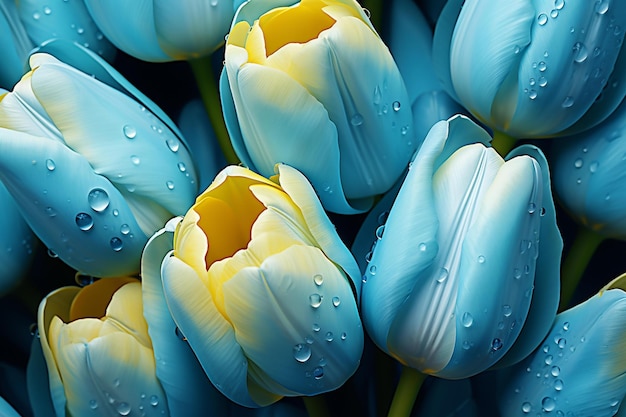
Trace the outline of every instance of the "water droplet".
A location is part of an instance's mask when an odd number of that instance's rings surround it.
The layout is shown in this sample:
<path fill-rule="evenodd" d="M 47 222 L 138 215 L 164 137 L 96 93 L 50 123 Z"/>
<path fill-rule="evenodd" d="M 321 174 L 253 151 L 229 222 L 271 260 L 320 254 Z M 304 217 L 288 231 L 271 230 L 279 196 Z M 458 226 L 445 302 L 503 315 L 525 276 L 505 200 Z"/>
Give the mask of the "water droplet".
<path fill-rule="evenodd" d="M 34 20 L 39 20 L 41 16 L 40 13 L 36 12 L 34 12 L 33 15 L 32 14 Z"/>
<path fill-rule="evenodd" d="M 588 55 L 587 49 L 585 45 L 584 44 L 580 42 L 576 42 L 573 47 L 572 50 L 574 57 L 574 61 L 578 63 L 582 63 L 583 62 L 587 59 Z"/>
<path fill-rule="evenodd" d="M 465 312 L 462 316 L 462 324 L 464 327 L 468 327 L 472 326 L 473 322 L 473 317 L 469 312 Z"/>
<path fill-rule="evenodd" d="M 497 338 L 492 339 L 491 348 L 492 351 L 496 351 L 500 350 L 503 346 L 501 339 Z"/>
<path fill-rule="evenodd" d="M 540 87 L 544 87 L 548 84 L 547 80 L 544 76 L 540 76 L 542 77 L 539 77 L 538 83 Z"/>
<path fill-rule="evenodd" d="M 185 172 L 187 171 L 187 167 L 186 167 L 185 163 L 181 162 L 180 161 L 177 165 L 180 172 Z"/>
<path fill-rule="evenodd" d="M 123 249 L 123 244 L 122 240 L 118 237 L 112 237 L 110 241 L 110 245 L 113 250 L 117 252 L 121 251 L 122 247 Z"/>
<path fill-rule="evenodd" d="M 382 225 L 378 227 L 375 232 L 376 238 L 380 240 L 381 239 L 382 239 L 385 227 L 386 226 Z"/>
<path fill-rule="evenodd" d="M 569 322 L 565 322 L 563 325 L 563 327 L 562 327 L 564 331 L 568 331 L 569 329 L 570 324 Z"/>
<path fill-rule="evenodd" d="M 556 342 L 559 348 L 563 349 L 566 345 L 566 339 L 562 338 L 561 338 L 556 341 Z"/>
<path fill-rule="evenodd" d="M 551 369 L 551 375 L 555 377 L 559 376 L 560 372 L 560 368 L 557 366 L 553 366 Z"/>
<path fill-rule="evenodd" d="M 45 163 L 48 170 L 49 171 L 54 171 L 56 167 L 56 166 L 55 162 L 51 159 L 47 159 Z"/>
<path fill-rule="evenodd" d="M 309 299 L 311 307 L 316 308 L 317 308 L 321 305 L 323 298 L 320 294 L 314 293 L 309 296 Z"/>
<path fill-rule="evenodd" d="M 93 226 L 94 225 L 92 217 L 89 214 L 85 213 L 78 213 L 76 216 L 75 221 L 80 230 L 86 231 L 90 230 Z"/>
<path fill-rule="evenodd" d="M 115 209 L 112 211 L 113 216 L 117 216 L 116 217 L 119 215 L 119 210 Z"/>
<path fill-rule="evenodd" d="M 166 186 L 169 190 L 173 190 L 175 187 L 174 182 L 170 180 L 166 182 Z"/>
<path fill-rule="evenodd" d="M 351 119 L 351 124 L 354 126 L 359 126 L 363 124 L 363 120 L 364 120 L 362 115 L 358 113 L 357 113 L 353 115 Z"/>
<path fill-rule="evenodd" d="M 511 316 L 512 312 L 512 309 L 510 305 L 504 305 L 503 308 L 503 313 L 505 317 L 507 317 Z"/>
<path fill-rule="evenodd" d="M 424 243 L 420 243 L 418 247 L 421 252 L 425 252 L 427 248 L 427 245 Z"/>
<path fill-rule="evenodd" d="M 563 9 L 565 1 L 563 0 L 555 0 L 554 3 L 554 7 L 558 10 L 559 10 Z"/>
<path fill-rule="evenodd" d="M 313 280 L 315 284 L 315 285 L 320 286 L 323 284 L 323 276 L 320 274 L 316 274 L 313 276 Z"/>
<path fill-rule="evenodd" d="M 462 348 L 465 350 L 469 350 L 471 346 L 470 342 L 466 340 L 462 342 Z"/>
<path fill-rule="evenodd" d="M 373 103 L 376 105 L 380 104 L 380 103 L 382 99 L 382 94 L 379 86 L 377 85 L 374 90 L 373 99 Z"/>
<path fill-rule="evenodd" d="M 545 397 L 542 401 L 542 409 L 547 412 L 550 412 L 554 410 L 556 406 L 556 404 L 553 398 L 549 397 Z"/>
<path fill-rule="evenodd" d="M 168 138 L 166 141 L 166 143 L 168 147 L 170 150 L 171 151 L 175 153 L 178 152 L 180 144 L 179 143 L 176 139 L 172 138 Z"/>
<path fill-rule="evenodd" d="M 312 330 L 315 332 L 319 332 L 321 328 L 319 324 L 318 323 L 314 323 L 312 326 Z"/>
<path fill-rule="evenodd" d="M 328 342 L 332 342 L 334 338 L 334 337 L 333 333 L 329 331 L 325 335 L 325 340 Z"/>
<path fill-rule="evenodd" d="M 485 261 L 485 257 L 483 255 L 479 255 L 477 259 L 478 263 L 483 264 Z"/>
<path fill-rule="evenodd" d="M 347 336 L 347 333 L 346 332 L 342 332 L 340 337 L 342 341 L 343 340 L 346 340 Z"/>
<path fill-rule="evenodd" d="M 552 9 L 550 13 L 550 17 L 553 18 L 557 18 L 559 13 L 557 9 Z"/>
<path fill-rule="evenodd" d="M 521 270 L 517 268 L 515 268 L 513 272 L 513 275 L 515 279 L 520 279 L 522 275 Z"/>
<path fill-rule="evenodd" d="M 519 54 L 521 50 L 521 48 L 519 46 L 515 45 L 514 48 L 513 52 L 515 53 L 513 54 Z"/>
<path fill-rule="evenodd" d="M 124 136 L 129 139 L 133 139 L 136 137 L 137 133 L 136 129 L 132 126 L 130 125 L 126 125 L 122 128 Z"/>
<path fill-rule="evenodd" d="M 117 411 L 120 415 L 125 416 L 129 415 L 131 411 L 131 408 L 129 404 L 125 402 L 120 402 L 117 406 Z"/>
<path fill-rule="evenodd" d="M 537 98 L 537 91 L 533 89 L 531 89 L 530 91 L 529 89 L 528 95 L 529 99 L 533 100 Z"/>
<path fill-rule="evenodd" d="M 551 355 L 546 355 L 546 357 L 544 359 L 544 363 L 547 365 L 551 365 L 553 361 L 553 356 Z"/>
<path fill-rule="evenodd" d="M 90 409 L 94 410 L 98 408 L 98 404 L 96 400 L 94 399 L 93 399 L 89 401 L 89 405 Z"/>
<path fill-rule="evenodd" d="M 187 341 L 187 339 L 179 328 L 179 327 L 176 326 L 175 329 L 175 334 L 179 340 L 180 339 L 182 341 Z"/>
<path fill-rule="evenodd" d="M 339 306 L 341 302 L 339 297 L 336 296 L 332 298 L 332 303 L 334 307 L 338 307 Z"/>
<path fill-rule="evenodd" d="M 537 69 L 541 72 L 545 72 L 547 68 L 547 63 L 546 65 L 545 61 L 540 61 L 537 65 Z"/>
<path fill-rule="evenodd" d="M 589 169 L 590 173 L 595 173 L 597 171 L 599 164 L 599 162 L 597 161 L 595 161 L 590 164 Z"/>
<path fill-rule="evenodd" d="M 532 408 L 531 404 L 528 402 L 524 402 L 522 405 L 522 411 L 525 413 L 530 413 L 530 412 Z"/>
<path fill-rule="evenodd" d="M 594 7 L 596 13 L 603 15 L 604 14 L 608 11 L 609 7 L 609 0 L 597 0 Z"/>
<path fill-rule="evenodd" d="M 317 366 L 319 367 L 314 368 L 312 374 L 314 378 L 319 380 L 320 379 L 324 376 L 324 371 L 322 367 L 321 366 Z"/>
<path fill-rule="evenodd" d="M 401 103 L 398 101 L 394 101 L 392 105 L 393 110 L 397 112 L 398 111 L 399 111 L 401 107 Z"/>
<path fill-rule="evenodd" d="M 444 282 L 447 278 L 449 274 L 449 272 L 447 268 L 443 267 L 439 270 L 439 274 L 436 280 L 440 283 Z"/>
<path fill-rule="evenodd" d="M 531 214 L 535 213 L 536 209 L 536 204 L 532 202 L 528 204 L 528 213 Z"/>
<path fill-rule="evenodd" d="M 582 167 L 584 162 L 582 158 L 577 158 L 574 162 L 574 167 L 578 169 Z"/>
<path fill-rule="evenodd" d="M 293 346 L 293 356 L 296 361 L 303 363 L 309 360 L 311 356 L 311 349 L 309 345 L 300 343 Z"/>
<path fill-rule="evenodd" d="M 158 405 L 159 401 L 159 399 L 157 395 L 151 395 L 149 399 L 149 402 L 151 406 L 155 407 Z"/>
<path fill-rule="evenodd" d="M 567 96 L 560 105 L 564 108 L 569 108 L 573 106 L 574 102 L 574 101 L 573 97 L 569 96 Z"/>
<path fill-rule="evenodd" d="M 560 379 L 556 379 L 554 382 L 554 388 L 556 391 L 560 391 L 563 389 L 563 385 L 564 385 L 562 380 Z"/>
<path fill-rule="evenodd" d="M 136 166 L 141 164 L 139 163 L 141 162 L 139 157 L 135 155 L 131 155 L 130 159 L 131 159 L 132 164 Z"/>
<path fill-rule="evenodd" d="M 97 212 L 101 212 L 105 210 L 109 205 L 110 201 L 108 193 L 104 190 L 100 188 L 93 188 L 89 193 L 87 197 L 89 205 L 93 210 Z"/>
<path fill-rule="evenodd" d="M 548 20 L 548 16 L 546 14 L 542 13 L 537 17 L 538 24 L 541 26 L 545 25 L 546 24 Z"/>
<path fill-rule="evenodd" d="M 369 268 L 369 273 L 372 275 L 376 275 L 377 269 L 376 265 L 371 265 Z"/>

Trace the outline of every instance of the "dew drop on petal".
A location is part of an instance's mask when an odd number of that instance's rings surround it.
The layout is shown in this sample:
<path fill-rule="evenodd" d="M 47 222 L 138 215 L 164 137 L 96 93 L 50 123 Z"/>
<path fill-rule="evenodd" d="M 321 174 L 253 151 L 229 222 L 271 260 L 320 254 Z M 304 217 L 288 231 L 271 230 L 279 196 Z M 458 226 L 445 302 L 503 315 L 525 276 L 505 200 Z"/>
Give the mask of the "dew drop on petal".
<path fill-rule="evenodd" d="M 110 241 L 110 245 L 113 250 L 117 252 L 121 251 L 123 247 L 123 241 L 118 237 L 112 237 Z"/>
<path fill-rule="evenodd" d="M 537 17 L 537 21 L 540 26 L 542 26 L 546 24 L 548 20 L 548 16 L 546 14 L 542 13 Z"/>
<path fill-rule="evenodd" d="M 469 312 L 465 312 L 462 316 L 462 324 L 464 327 L 468 327 L 472 326 L 473 322 L 473 317 Z"/>
<path fill-rule="evenodd" d="M 56 166 L 55 162 L 51 159 L 48 159 L 45 161 L 46 167 L 48 170 L 49 171 L 54 171 L 56 167 Z"/>
<path fill-rule="evenodd" d="M 338 307 L 339 306 L 341 302 L 339 297 L 336 296 L 332 298 L 332 303 L 334 307 Z"/>
<path fill-rule="evenodd" d="M 136 137 L 137 133 L 136 129 L 133 126 L 129 125 L 125 125 L 122 130 L 125 137 L 129 139 L 133 139 Z"/>
<path fill-rule="evenodd" d="M 398 101 L 394 101 L 392 105 L 392 107 L 395 112 L 399 111 L 401 107 L 401 103 Z"/>
<path fill-rule="evenodd" d="M 550 412 L 554 410 L 556 406 L 556 403 L 554 399 L 550 397 L 544 397 L 542 401 L 542 409 L 547 412 Z"/>
<path fill-rule="evenodd" d="M 75 220 L 76 223 L 80 230 L 84 231 L 88 231 L 89 230 L 93 227 L 94 223 L 92 218 L 89 214 L 81 212 L 76 215 Z"/>
<path fill-rule="evenodd" d="M 492 339 L 491 348 L 492 351 L 496 351 L 500 350 L 503 346 L 501 339 L 497 338 Z"/>
<path fill-rule="evenodd" d="M 89 193 L 87 197 L 88 202 L 90 206 L 93 210 L 97 212 L 101 212 L 105 210 L 109 205 L 110 201 L 108 193 L 104 190 L 100 188 L 93 188 Z"/>
<path fill-rule="evenodd" d="M 312 374 L 315 379 L 321 379 L 324 375 L 324 371 L 322 367 L 320 366 L 319 366 L 315 368 L 314 369 L 312 373 Z"/>
<path fill-rule="evenodd" d="M 309 300 L 311 307 L 316 308 L 317 308 L 321 305 L 323 298 L 320 294 L 314 293 L 309 296 Z"/>
<path fill-rule="evenodd" d="M 129 404 L 125 402 L 120 402 L 117 406 L 117 412 L 122 416 L 126 416 L 130 414 L 131 410 L 131 408 Z"/>
<path fill-rule="evenodd" d="M 98 404 L 96 400 L 94 399 L 93 399 L 89 401 L 89 405 L 90 409 L 94 410 L 98 408 Z"/>
<path fill-rule="evenodd" d="M 159 399 L 157 395 L 151 395 L 149 399 L 149 402 L 151 406 L 155 407 L 158 405 L 159 401 Z"/>
<path fill-rule="evenodd" d="M 522 412 L 527 414 L 528 412 L 529 414 L 532 408 L 531 404 L 528 402 L 524 402 L 522 405 Z"/>
<path fill-rule="evenodd" d="M 320 286 L 323 284 L 323 276 L 320 274 L 316 274 L 313 276 L 313 280 L 315 284 L 315 285 Z"/>

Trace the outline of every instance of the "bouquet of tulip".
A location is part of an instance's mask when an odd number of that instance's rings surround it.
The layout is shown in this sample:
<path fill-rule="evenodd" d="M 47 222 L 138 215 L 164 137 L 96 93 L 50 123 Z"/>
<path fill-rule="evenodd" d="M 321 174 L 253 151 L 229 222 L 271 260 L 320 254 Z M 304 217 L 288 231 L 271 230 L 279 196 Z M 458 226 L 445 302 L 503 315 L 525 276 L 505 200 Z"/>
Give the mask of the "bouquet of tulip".
<path fill-rule="evenodd" d="M 626 264 L 620 257 L 626 242 L 626 0 L 532 2 L 485 0 L 395 1 L 317 0 L 180 1 L 0 0 L 0 204 L 2 211 L 0 290 L 5 350 L 0 357 L 0 415 L 11 417 L 169 416 L 386 416 L 395 417 L 626 416 Z"/>

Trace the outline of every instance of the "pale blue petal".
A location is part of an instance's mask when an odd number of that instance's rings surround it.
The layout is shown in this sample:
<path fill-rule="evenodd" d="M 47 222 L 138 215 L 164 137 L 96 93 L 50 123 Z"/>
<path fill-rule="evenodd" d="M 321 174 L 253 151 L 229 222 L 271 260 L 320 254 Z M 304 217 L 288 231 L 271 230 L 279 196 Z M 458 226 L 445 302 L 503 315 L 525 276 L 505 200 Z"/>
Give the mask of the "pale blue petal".
<path fill-rule="evenodd" d="M 473 398 L 472 387 L 471 383 L 469 379 L 457 380 L 448 380 L 429 376 L 420 390 L 420 397 L 422 400 L 417 402 L 413 414 L 422 417 L 479 417 L 477 416 L 485 417 L 485 414 L 480 414 L 476 404 Z"/>
<path fill-rule="evenodd" d="M 555 206 L 552 192 L 550 171 L 544 155 L 540 149 L 530 145 L 524 145 L 515 149 L 508 154 L 506 160 L 521 155 L 529 155 L 534 158 L 541 168 L 542 190 L 543 194 L 541 207 L 531 207 L 540 217 L 540 235 L 538 243 L 533 292 L 529 312 L 520 334 L 512 348 L 506 354 L 495 366 L 500 367 L 508 366 L 518 362 L 529 355 L 539 344 L 549 330 L 556 314 L 559 302 L 560 286 L 560 270 L 563 241 L 557 224 Z"/>
<path fill-rule="evenodd" d="M 337 389 L 355 372 L 359 364 L 363 346 L 363 333 L 357 307 L 350 287 L 344 275 L 318 248 L 296 245 L 266 259 L 259 268 L 244 268 L 223 286 L 226 311 L 235 328 L 235 336 L 245 353 L 251 369 L 259 369 L 250 376 L 257 384 L 281 395 L 314 395 Z M 320 275 L 323 281 L 315 281 L 315 275 Z"/>
<path fill-rule="evenodd" d="M 450 61 L 451 60 L 450 49 L 452 42 L 454 30 L 462 5 L 465 0 L 450 0 L 445 3 L 442 9 L 436 24 L 433 35 L 432 59 L 436 74 L 443 88 L 455 101 L 459 101 L 453 86 Z"/>
<path fill-rule="evenodd" d="M 16 4 L 19 14 L 29 36 L 35 44 L 39 45 L 53 38 L 67 39 L 90 49 L 108 61 L 113 60 L 116 51 L 112 44 L 102 34 L 92 19 L 83 1 L 66 1 L 58 3 L 45 0 L 21 0 Z"/>
<path fill-rule="evenodd" d="M 512 377 L 498 401 L 501 414 L 514 417 L 529 415 L 522 410 L 534 414 L 547 410 L 555 413 L 560 410 L 565 415 L 571 414 L 599 417 L 615 415 L 626 393 L 626 336 L 626 295 L 622 289 L 611 289 L 595 296 L 583 303 L 558 315 L 550 332 L 540 348 L 527 359 L 512 368 Z"/>
<path fill-rule="evenodd" d="M 555 9 L 552 4 L 545 7 L 537 6 L 536 16 L 532 24 L 532 41 L 524 52 L 519 67 L 519 79 L 517 108 L 509 132 L 513 134 L 546 136 L 557 133 L 569 127 L 585 114 L 601 92 L 613 70 L 621 48 L 624 32 L 621 28 L 626 27 L 626 3 L 612 2 L 606 11 L 598 12 L 605 3 L 589 2 L 568 3 L 561 9 Z M 624 76 L 620 75 L 615 81 L 622 80 Z M 620 87 L 622 98 L 624 89 Z M 555 12 L 558 17 L 551 17 Z"/>
<path fill-rule="evenodd" d="M 489 120 L 491 125 L 505 130 L 515 109 L 512 105 L 517 98 L 516 77 L 518 64 L 521 57 L 519 51 L 531 42 L 531 24 L 534 17 L 534 10 L 530 2 L 524 1 L 507 2 L 470 0 L 464 3 L 454 30 L 450 47 L 450 70 L 454 88 L 462 104 L 471 112 L 483 121 Z"/>
<path fill-rule="evenodd" d="M 179 116 L 178 124 L 186 139 L 199 176 L 199 190 L 205 190 L 210 184 L 218 173 L 227 165 L 217 140 L 214 129 L 211 124 L 204 106 L 200 99 L 196 99 L 187 103 L 183 108 Z"/>
<path fill-rule="evenodd" d="M 27 366 L 27 388 L 31 406 L 34 417 L 49 417 L 55 415 L 55 409 L 51 397 L 46 361 L 44 357 L 38 331 L 33 339 Z M 57 416 L 62 417 L 64 413 Z"/>
<path fill-rule="evenodd" d="M 24 220 L 13 198 L 9 193 L 4 185 L 0 182 L 0 212 L 2 215 L 0 218 L 0 228 L 3 232 L 0 236 L 0 263 L 3 267 L 0 273 L 0 294 L 5 294 L 12 289 L 25 275 L 31 266 L 30 262 L 33 257 L 33 252 L 37 243 L 31 230 Z"/>
<path fill-rule="evenodd" d="M 187 0 L 183 2 L 176 2 L 157 0 L 153 0 L 154 14 L 154 19 L 158 41 L 163 51 L 175 59 L 185 59 L 196 58 L 208 55 L 214 51 L 223 43 L 234 15 L 232 2 L 222 0 L 207 2 L 203 0 Z"/>
<path fill-rule="evenodd" d="M 4 87 L 8 89 L 12 88 L 19 80 L 24 73 L 27 62 L 27 57 L 29 52 L 34 46 L 19 18 L 16 7 L 15 2 L 3 0 L 0 4 L 0 49 L 3 55 L 3 61 L 0 67 L 0 88 Z"/>
<path fill-rule="evenodd" d="M 107 179 L 96 174 L 86 159 L 56 141 L 0 128 L 0 141 L 3 151 L 0 157 L 0 178 L 15 200 L 27 223 L 46 246 L 70 266 L 85 274 L 96 276 L 104 276 L 136 274 L 139 270 L 139 258 L 147 237 L 141 230 L 123 196 Z M 91 207 L 88 195 L 93 191 L 99 195 L 101 204 L 94 204 L 95 210 Z M 126 227 L 132 232 L 125 235 Z M 114 210 L 119 216 L 113 215 Z"/>
<path fill-rule="evenodd" d="M 236 340 L 234 330 L 217 309 L 212 300 L 211 294 L 195 271 L 170 253 L 164 259 L 161 272 L 164 294 L 173 319 L 193 350 L 204 371 L 216 388 L 234 402 L 247 407 L 257 407 L 277 401 L 280 397 L 264 391 L 249 392 L 248 381 L 248 362 L 240 346 Z"/>
<path fill-rule="evenodd" d="M 451 98 L 450 95 L 442 90 L 433 90 L 422 93 L 418 96 L 412 104 L 415 136 L 418 144 L 421 144 L 432 126 L 437 122 L 442 120 L 446 120 L 457 114 L 462 114 L 469 115 L 469 112 Z"/>
<path fill-rule="evenodd" d="M 173 248 L 173 232 L 181 218 L 174 218 L 165 225 L 167 226 L 151 237 L 145 247 L 141 260 L 142 288 L 144 313 L 156 360 L 156 374 L 166 395 L 171 416 L 204 416 L 209 408 L 216 416 L 225 414 L 229 401 L 218 392 L 208 379 L 186 341 L 176 331 L 177 327 L 170 314 L 165 297 L 161 277 L 161 264 L 164 258 Z"/>
<path fill-rule="evenodd" d="M 130 2 L 122 1 L 108 1 L 86 0 L 85 4 L 92 18 L 100 30 L 115 46 L 133 57 L 146 61 L 155 62 L 173 61 L 173 59 L 162 50 L 158 41 L 154 19 L 153 0 L 138 0 Z"/>
<path fill-rule="evenodd" d="M 3 417 L 21 417 L 19 413 L 7 402 L 4 398 L 0 397 L 0 415 Z"/>

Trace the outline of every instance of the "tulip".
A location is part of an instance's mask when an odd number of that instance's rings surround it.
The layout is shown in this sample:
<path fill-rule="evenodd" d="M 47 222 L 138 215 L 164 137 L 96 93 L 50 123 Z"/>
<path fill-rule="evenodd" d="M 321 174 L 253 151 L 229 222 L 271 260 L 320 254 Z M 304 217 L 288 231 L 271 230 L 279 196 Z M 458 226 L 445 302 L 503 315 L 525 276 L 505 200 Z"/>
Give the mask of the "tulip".
<path fill-rule="evenodd" d="M 0 5 L 0 50 L 3 56 L 2 65 L 0 65 L 0 88 L 4 87 L 8 88 L 14 85 L 20 78 L 23 74 L 23 68 L 27 58 L 28 53 L 34 46 L 28 35 L 24 26 L 20 21 L 15 2 L 10 0 L 1 0 Z"/>
<path fill-rule="evenodd" d="M 197 193 L 197 181 L 193 162 L 176 127 L 154 104 L 140 95 L 119 74 L 93 53 L 76 45 L 62 42 L 45 45 L 51 50 L 63 50 L 67 58 L 88 68 L 89 73 L 82 72 L 46 53 L 34 53 L 30 60 L 32 70 L 24 76 L 11 92 L 0 93 L 0 178 L 16 201 L 25 219 L 42 242 L 64 262 L 86 275 L 109 276 L 138 273 L 142 248 L 149 237 L 174 215 L 183 214 L 191 205 Z"/>
<path fill-rule="evenodd" d="M 387 192 L 400 176 L 418 145 L 412 127 L 411 104 L 401 75 L 388 49 L 375 31 L 361 7 L 354 0 L 305 0 L 295 3 L 288 1 L 265 2 L 252 0 L 243 4 L 237 11 L 227 41 L 220 90 L 225 120 L 236 155 L 247 167 L 265 176 L 272 176 L 275 163 L 283 162 L 303 172 L 311 182 L 326 210 L 346 214 L 362 212 L 371 208 L 374 196 Z"/>
<path fill-rule="evenodd" d="M 529 354 L 541 341 L 549 329 L 558 305 L 559 267 L 562 241 L 557 227 L 545 156 L 535 147 L 521 147 L 512 152 L 505 162 L 489 144 L 490 136 L 465 116 L 456 116 L 434 125 L 417 154 L 390 210 L 386 221 L 370 234 L 376 242 L 364 268 L 361 309 L 366 330 L 380 348 L 403 364 L 424 373 L 448 379 L 466 378 L 489 368 L 495 364 L 514 363 Z M 384 215 L 378 207 L 372 211 L 374 216 Z"/>
<path fill-rule="evenodd" d="M 358 265 L 337 234 L 310 185 L 302 174 L 287 165 L 278 165 L 276 183 L 240 166 L 230 166 L 221 171 L 208 189 L 201 195 L 176 228 L 173 239 L 173 251 L 164 257 L 161 269 L 164 294 L 173 319 L 194 352 L 211 382 L 227 397 L 242 406 L 257 407 L 274 403 L 284 396 L 314 395 L 338 388 L 354 373 L 359 364 L 364 342 L 355 296 L 360 289 Z"/>
<path fill-rule="evenodd" d="M 109 40 L 121 50 L 134 57 L 145 61 L 158 62 L 193 59 L 208 55 L 215 51 L 223 42 L 234 13 L 233 1 L 215 0 L 208 1 L 200 0 L 188 0 L 177 2 L 155 0 L 127 2 L 123 1 L 102 1 L 85 0 L 85 4 L 94 21 Z M 125 13 L 119 13 L 122 8 Z"/>
<path fill-rule="evenodd" d="M 21 417 L 20 415 L 4 398 L 0 397 L 0 414 L 4 417 Z"/>
<path fill-rule="evenodd" d="M 0 211 L 2 215 L 0 218 L 0 228 L 3 232 L 0 236 L 0 263 L 3 266 L 0 272 L 0 294 L 5 294 L 13 288 L 24 276 L 28 270 L 33 253 L 33 248 L 36 243 L 32 232 L 22 217 L 14 200 L 2 183 L 0 183 Z"/>
<path fill-rule="evenodd" d="M 551 330 L 540 348 L 525 360 L 506 372 L 508 383 L 499 398 L 499 408 L 502 416 L 522 416 L 549 413 L 558 416 L 590 416 L 599 417 L 616 415 L 626 394 L 626 361 L 624 357 L 626 346 L 626 276 L 622 275 L 602 289 L 599 293 L 582 303 L 558 315 Z"/>
<path fill-rule="evenodd" d="M 144 412 L 148 415 L 169 415 L 163 390 L 155 374 L 155 360 L 146 323 L 143 316 L 141 283 L 131 278 L 106 278 L 85 287 L 64 287 L 52 292 L 41 302 L 38 312 L 38 326 L 41 344 L 48 370 L 51 396 L 57 416 L 120 415 Z"/>
<path fill-rule="evenodd" d="M 440 15 L 435 30 L 433 49 L 435 64 L 448 92 L 474 115 L 492 129 L 515 138 L 533 138 L 548 137 L 589 129 L 611 114 L 626 94 L 626 52 L 622 46 L 626 24 L 626 3 L 605 1 L 537 3 L 525 0 L 506 3 L 495 0 L 455 0 L 447 3 Z"/>
<path fill-rule="evenodd" d="M 554 175 L 554 187 L 559 199 L 568 212 L 581 224 L 604 237 L 611 238 L 626 239 L 626 191 L 623 186 L 626 175 L 626 167 L 624 163 L 626 152 L 626 103 L 622 103 L 608 119 L 593 129 L 576 135 L 556 139 L 553 143 L 551 158 Z"/>

